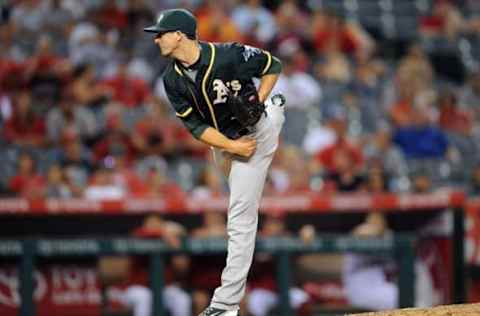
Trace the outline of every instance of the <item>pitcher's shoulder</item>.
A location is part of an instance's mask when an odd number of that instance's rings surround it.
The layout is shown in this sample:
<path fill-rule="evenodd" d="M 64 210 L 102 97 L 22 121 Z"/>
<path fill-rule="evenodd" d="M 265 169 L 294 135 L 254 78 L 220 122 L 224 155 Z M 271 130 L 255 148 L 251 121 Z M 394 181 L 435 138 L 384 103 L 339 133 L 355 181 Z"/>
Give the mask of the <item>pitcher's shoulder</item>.
<path fill-rule="evenodd" d="M 175 64 L 173 61 L 167 65 L 162 75 L 162 79 L 166 88 L 168 87 L 171 88 L 175 88 L 180 85 L 181 85 L 181 73 L 179 73 L 175 66 Z"/>
<path fill-rule="evenodd" d="M 238 42 L 222 42 L 220 43 L 213 43 L 218 51 L 221 52 L 231 53 L 235 51 L 240 52 L 244 50 L 244 44 L 242 44 Z"/>
<path fill-rule="evenodd" d="M 169 62 L 167 66 L 166 66 L 162 76 L 164 79 L 165 80 L 174 80 L 174 78 L 178 75 L 175 70 L 174 63 L 174 61 L 170 61 L 172 62 Z"/>

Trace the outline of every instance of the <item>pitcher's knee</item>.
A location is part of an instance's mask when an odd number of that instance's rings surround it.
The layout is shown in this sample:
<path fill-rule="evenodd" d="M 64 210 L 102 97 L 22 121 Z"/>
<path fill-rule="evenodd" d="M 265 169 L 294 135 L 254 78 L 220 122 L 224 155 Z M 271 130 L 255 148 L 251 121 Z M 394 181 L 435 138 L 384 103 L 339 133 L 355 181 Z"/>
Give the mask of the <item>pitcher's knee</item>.
<path fill-rule="evenodd" d="M 258 202 L 244 199 L 239 199 L 235 201 L 230 205 L 229 212 L 228 223 L 234 223 L 234 225 L 255 225 L 258 221 Z"/>

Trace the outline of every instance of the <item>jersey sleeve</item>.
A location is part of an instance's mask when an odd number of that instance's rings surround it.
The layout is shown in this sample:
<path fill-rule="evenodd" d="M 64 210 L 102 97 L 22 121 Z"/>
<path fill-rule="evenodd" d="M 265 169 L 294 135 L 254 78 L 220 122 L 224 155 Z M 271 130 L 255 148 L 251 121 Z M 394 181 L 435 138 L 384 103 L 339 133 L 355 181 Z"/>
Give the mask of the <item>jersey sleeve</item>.
<path fill-rule="evenodd" d="M 280 73 L 282 69 L 282 65 L 280 60 L 269 52 L 256 47 L 235 43 L 234 45 L 235 55 L 235 64 L 240 75 L 245 77 L 246 79 L 254 77 L 259 78 L 268 74 L 276 74 Z"/>
<path fill-rule="evenodd" d="M 198 139 L 202 134 L 209 126 L 209 125 L 205 123 L 200 115 L 193 107 L 189 100 L 180 93 L 178 89 L 170 80 L 164 79 L 164 83 L 166 94 L 170 102 L 172 107 L 175 111 L 176 116 L 182 121 L 185 126 L 194 137 Z"/>

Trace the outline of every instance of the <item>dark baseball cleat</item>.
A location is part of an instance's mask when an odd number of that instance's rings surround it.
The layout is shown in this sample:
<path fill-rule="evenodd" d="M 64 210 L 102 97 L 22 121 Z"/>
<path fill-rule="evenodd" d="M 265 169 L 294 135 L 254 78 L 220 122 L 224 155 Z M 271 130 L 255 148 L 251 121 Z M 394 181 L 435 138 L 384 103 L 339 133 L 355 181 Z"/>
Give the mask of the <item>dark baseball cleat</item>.
<path fill-rule="evenodd" d="M 199 316 L 240 316 L 239 310 L 225 310 L 212 307 L 209 307 L 203 311 Z"/>

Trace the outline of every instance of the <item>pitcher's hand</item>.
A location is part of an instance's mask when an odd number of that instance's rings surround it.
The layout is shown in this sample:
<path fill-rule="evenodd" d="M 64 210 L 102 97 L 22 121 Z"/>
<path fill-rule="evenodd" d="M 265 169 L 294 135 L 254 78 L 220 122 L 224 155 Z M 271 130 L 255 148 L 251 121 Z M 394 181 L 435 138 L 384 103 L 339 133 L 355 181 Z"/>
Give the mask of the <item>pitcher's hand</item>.
<path fill-rule="evenodd" d="M 229 148 L 227 148 L 227 151 L 233 154 L 248 158 L 255 152 L 256 146 L 256 140 L 250 137 L 242 137 L 234 141 L 233 139 L 231 142 Z"/>

